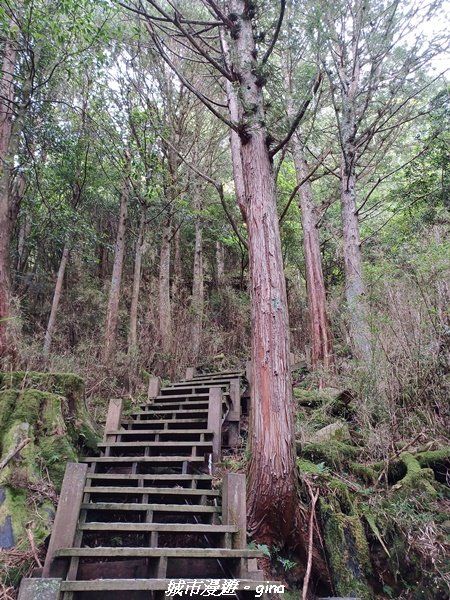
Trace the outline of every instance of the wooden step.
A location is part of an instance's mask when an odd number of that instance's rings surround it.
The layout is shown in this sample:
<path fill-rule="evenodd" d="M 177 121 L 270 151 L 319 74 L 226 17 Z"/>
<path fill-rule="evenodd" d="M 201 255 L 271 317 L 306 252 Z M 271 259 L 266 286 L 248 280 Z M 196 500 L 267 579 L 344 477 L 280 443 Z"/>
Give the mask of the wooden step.
<path fill-rule="evenodd" d="M 80 592 L 84 591 L 88 592 L 113 591 L 138 591 L 167 590 L 172 579 L 97 579 L 95 580 L 73 581 L 62 581 L 61 586 L 61 591 L 66 592 Z M 257 587 L 263 584 L 272 583 L 276 585 L 281 585 L 277 582 L 264 582 L 257 580 L 243 579 L 239 579 L 239 591 L 247 590 L 254 591 Z M 214 580 L 222 586 L 227 580 Z"/>
<path fill-rule="evenodd" d="M 201 409 L 184 409 L 180 410 L 174 409 L 167 409 L 151 411 L 146 410 L 134 411 L 129 414 L 132 416 L 149 416 L 154 417 L 161 414 L 174 414 L 181 415 L 181 418 L 195 414 L 208 414 L 208 407 Z"/>
<path fill-rule="evenodd" d="M 192 418 L 190 419 L 161 419 L 155 420 L 155 425 L 156 423 L 163 424 L 172 424 L 172 425 L 176 424 L 197 423 L 205 423 L 207 419 L 203 418 Z M 140 421 L 135 419 L 126 420 L 122 421 L 122 424 L 140 424 L 138 423 L 147 424 L 150 420 L 144 420 Z"/>
<path fill-rule="evenodd" d="M 211 475 L 201 474 L 126 474 L 125 481 L 141 480 L 145 481 L 149 480 L 154 481 L 166 481 L 168 480 L 176 482 L 183 481 L 187 482 L 198 481 L 212 481 L 213 477 Z M 92 479 L 96 480 L 101 479 L 119 479 L 123 478 L 123 474 L 117 474 L 107 473 L 103 474 L 97 473 L 88 473 L 86 477 L 87 480 Z"/>
<path fill-rule="evenodd" d="M 165 488 L 145 487 L 99 486 L 86 486 L 84 490 L 87 493 L 92 493 L 99 494 L 103 493 L 122 494 L 144 494 L 153 495 L 158 494 L 162 495 L 193 496 L 219 496 L 220 492 L 217 490 L 208 490 L 184 488 Z"/>
<path fill-rule="evenodd" d="M 55 553 L 56 557 L 106 557 L 110 558 L 121 557 L 157 557 L 180 558 L 184 557 L 189 558 L 261 558 L 265 555 L 259 550 L 221 548 L 187 548 L 183 547 L 171 548 L 154 548 L 132 547 L 99 547 L 97 548 L 65 548 L 57 549 Z"/>
<path fill-rule="evenodd" d="M 212 447 L 212 441 L 207 441 L 203 442 L 199 441 L 148 441 L 121 441 L 119 442 L 106 442 L 97 444 L 99 448 L 129 448 L 134 447 L 165 448 L 181 447 L 185 448 L 204 447 Z"/>
<path fill-rule="evenodd" d="M 179 435 L 213 435 L 214 432 L 212 430 L 200 429 L 188 429 L 172 430 L 150 429 L 120 429 L 122 430 L 109 431 L 107 435 L 118 435 L 122 436 L 137 435 L 158 435 L 162 436 Z"/>
<path fill-rule="evenodd" d="M 219 506 L 179 504 L 169 504 L 127 503 L 100 502 L 96 503 L 82 503 L 80 508 L 85 510 L 106 511 L 112 510 L 117 511 L 146 511 L 165 512 L 194 513 L 221 513 L 222 509 Z"/>
<path fill-rule="evenodd" d="M 128 457 L 84 457 L 80 459 L 80 462 L 95 463 L 122 463 L 126 462 L 131 463 L 155 463 L 172 464 L 186 462 L 193 463 L 191 462 L 204 463 L 204 457 L 180 456 L 156 456 L 152 457 L 138 456 L 130 456 Z"/>
<path fill-rule="evenodd" d="M 148 532 L 185 533 L 204 533 L 208 534 L 219 533 L 235 533 L 239 530 L 235 527 L 230 525 L 187 524 L 167 523 L 133 523 L 111 522 L 106 523 L 102 522 L 90 522 L 79 525 L 79 530 L 86 531 L 111 531 L 111 533 L 119 531 L 134 532 Z"/>

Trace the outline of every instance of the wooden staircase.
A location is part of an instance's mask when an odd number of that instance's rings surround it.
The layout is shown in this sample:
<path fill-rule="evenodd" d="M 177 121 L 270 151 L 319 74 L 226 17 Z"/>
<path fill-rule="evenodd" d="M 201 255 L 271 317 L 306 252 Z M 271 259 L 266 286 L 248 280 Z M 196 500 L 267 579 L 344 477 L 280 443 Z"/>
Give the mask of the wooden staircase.
<path fill-rule="evenodd" d="M 195 598 L 218 594 L 222 586 L 228 586 L 227 598 L 254 598 L 256 586 L 261 586 L 262 574 L 257 568 L 256 559 L 262 555 L 259 551 L 247 549 L 246 532 L 245 475 L 225 474 L 221 491 L 213 487 L 213 464 L 220 459 L 222 447 L 233 447 L 239 443 L 239 421 L 241 414 L 241 372 L 235 371 L 198 375 L 189 369 L 185 380 L 161 389 L 157 378 L 150 382 L 147 402 L 126 417 L 122 417 L 122 401 L 113 399 L 110 404 L 100 456 L 84 458 L 81 463 L 70 463 L 67 468 L 42 577 L 23 580 L 18 600 L 160 600 L 175 585 L 172 580 L 185 580 L 188 596 Z M 225 580 L 239 579 L 238 589 Z M 206 593 L 205 588 L 216 585 L 216 593 Z"/>

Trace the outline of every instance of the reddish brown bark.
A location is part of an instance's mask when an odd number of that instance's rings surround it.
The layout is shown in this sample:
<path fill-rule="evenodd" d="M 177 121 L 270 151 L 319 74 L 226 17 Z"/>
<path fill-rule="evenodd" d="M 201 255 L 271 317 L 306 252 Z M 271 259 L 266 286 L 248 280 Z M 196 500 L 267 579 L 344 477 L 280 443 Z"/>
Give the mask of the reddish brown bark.
<path fill-rule="evenodd" d="M 301 215 L 303 234 L 303 244 L 305 264 L 311 349 L 311 364 L 313 371 L 322 365 L 326 369 L 330 367 L 333 362 L 333 348 L 331 332 L 327 311 L 327 303 L 320 248 L 320 240 L 318 224 L 319 220 L 319 215 L 315 205 L 310 182 L 306 181 L 299 189 L 299 204 Z M 294 134 L 291 144 L 298 184 L 308 176 L 308 168 L 304 158 L 302 144 L 298 135 Z"/>
<path fill-rule="evenodd" d="M 170 352 L 172 345 L 171 303 L 170 294 L 170 266 L 171 244 L 172 232 L 171 215 L 169 215 L 163 230 L 160 253 L 159 278 L 159 329 L 162 351 L 166 354 Z"/>
<path fill-rule="evenodd" d="M 239 113 L 242 133 L 240 139 L 245 195 L 243 210 L 245 211 L 249 238 L 249 257 L 251 284 L 252 356 L 251 413 L 250 430 L 251 456 L 249 464 L 248 499 L 249 526 L 256 539 L 272 544 L 285 542 L 291 532 L 298 502 L 297 497 L 292 390 L 289 363 L 289 329 L 286 290 L 277 212 L 274 175 L 266 142 L 265 120 L 262 90 L 257 78 L 256 50 L 251 21 L 247 12 L 247 3 L 243 0 L 231 0 L 230 11 L 234 13 L 236 33 L 230 41 L 231 59 L 240 84 L 237 97 L 240 102 Z"/>
<path fill-rule="evenodd" d="M 13 112 L 14 89 L 14 73 L 17 57 L 17 53 L 14 40 L 7 39 L 4 48 L 2 67 L 2 76 L 0 82 L 0 358 L 8 355 L 12 350 L 13 343 L 10 324 L 11 315 L 10 310 L 11 299 L 9 254 L 10 250 L 11 224 L 10 213 L 10 200 L 11 170 L 14 157 L 11 149 L 12 143 L 14 110 Z"/>

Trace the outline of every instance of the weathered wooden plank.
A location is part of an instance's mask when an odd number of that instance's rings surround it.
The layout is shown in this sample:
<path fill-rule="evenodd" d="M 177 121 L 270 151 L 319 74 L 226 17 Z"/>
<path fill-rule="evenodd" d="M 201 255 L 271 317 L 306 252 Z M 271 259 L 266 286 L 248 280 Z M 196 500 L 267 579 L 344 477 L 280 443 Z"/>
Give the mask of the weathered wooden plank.
<path fill-rule="evenodd" d="M 61 587 L 62 591 L 126 591 L 140 591 L 163 590 L 167 590 L 169 584 L 173 579 L 98 579 L 99 580 L 79 581 L 66 581 L 62 582 Z M 255 590 L 257 586 L 262 585 L 260 580 L 239 579 L 239 590 Z M 265 582 L 265 584 L 272 584 L 279 585 L 279 582 Z M 221 585 L 229 580 L 220 580 Z"/>
<path fill-rule="evenodd" d="M 228 525 L 232 525 L 236 527 L 238 531 L 233 537 L 233 548 L 245 548 L 247 545 L 246 534 L 247 530 L 246 513 L 246 479 L 244 474 L 238 473 L 226 473 L 223 480 L 222 493 L 222 522 Z"/>
<path fill-rule="evenodd" d="M 123 399 L 111 399 L 109 403 L 106 421 L 104 433 L 104 439 L 106 439 L 110 432 L 119 429 L 121 424 L 123 407 Z"/>
<path fill-rule="evenodd" d="M 82 510 L 103 510 L 126 511 L 155 511 L 159 512 L 204 513 L 218 513 L 222 510 L 220 507 L 204 505 L 188 505 L 166 504 L 129 503 L 105 503 L 100 502 L 96 503 L 82 503 Z"/>
<path fill-rule="evenodd" d="M 213 479 L 211 475 L 197 474 L 126 474 L 126 480 L 153 480 L 157 481 L 161 480 L 183 481 L 189 481 L 206 480 L 210 481 Z M 124 475 L 120 474 L 104 473 L 106 474 L 96 473 L 92 474 L 88 473 L 87 478 L 88 480 L 93 479 L 120 479 Z"/>
<path fill-rule="evenodd" d="M 23 578 L 19 590 L 18 600 L 58 600 L 60 596 L 61 584 L 62 580 L 59 578 L 47 578 L 43 579 L 39 578 Z"/>
<path fill-rule="evenodd" d="M 213 431 L 213 462 L 219 462 L 221 454 L 222 420 L 222 391 L 220 387 L 211 387 L 209 394 L 209 401 L 208 418 L 207 429 Z"/>
<path fill-rule="evenodd" d="M 204 461 L 203 457 L 181 456 L 161 456 L 149 457 L 141 456 L 133 457 L 128 456 L 126 457 L 85 457 L 79 460 L 86 463 L 125 463 L 123 462 L 134 463 L 142 462 L 149 463 L 177 463 L 186 461 L 191 462 L 202 462 Z"/>
<path fill-rule="evenodd" d="M 151 402 L 160 394 L 161 386 L 161 379 L 158 377 L 154 377 L 149 380 L 148 391 L 147 397 L 149 402 Z"/>
<path fill-rule="evenodd" d="M 61 557 L 108 557 L 112 558 L 117 557 L 161 557 L 178 558 L 182 557 L 195 558 L 261 558 L 265 555 L 259 550 L 239 549 L 213 548 L 187 548 L 183 547 L 171 548 L 118 547 L 99 547 L 97 548 L 62 548 L 57 551 L 57 555 Z"/>
<path fill-rule="evenodd" d="M 77 522 L 81 505 L 85 483 L 87 470 L 87 465 L 76 463 L 67 463 L 54 523 L 48 549 L 43 571 L 43 577 L 63 577 L 65 574 L 65 565 L 60 564 L 55 559 L 56 553 L 60 548 L 71 546 L 74 540 L 77 526 Z"/>
<path fill-rule="evenodd" d="M 161 532 L 202 533 L 233 533 L 237 530 L 234 526 L 219 525 L 197 524 L 182 524 L 172 523 L 168 524 L 162 523 L 129 523 L 115 522 L 109 523 L 95 522 L 91 522 L 80 525 L 80 529 L 84 531 L 100 531 L 104 530 L 113 532 L 120 531 L 147 532 L 154 531 Z"/>
<path fill-rule="evenodd" d="M 196 368 L 194 367 L 187 367 L 186 370 L 185 374 L 185 378 L 186 380 L 190 380 L 193 379 L 196 375 Z"/>
<path fill-rule="evenodd" d="M 120 494 L 148 494 L 152 495 L 156 494 L 182 496 L 219 496 L 220 492 L 217 490 L 208 490 L 184 488 L 171 488 L 124 486 L 86 486 L 84 491 L 93 494 L 109 493 Z"/>

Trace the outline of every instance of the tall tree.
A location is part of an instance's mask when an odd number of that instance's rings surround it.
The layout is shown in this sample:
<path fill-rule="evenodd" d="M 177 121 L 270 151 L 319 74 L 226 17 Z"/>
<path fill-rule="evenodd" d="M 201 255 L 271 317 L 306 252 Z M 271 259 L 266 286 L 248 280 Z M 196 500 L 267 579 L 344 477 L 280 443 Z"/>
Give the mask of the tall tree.
<path fill-rule="evenodd" d="M 115 347 L 121 286 L 124 257 L 125 252 L 126 232 L 130 188 L 129 179 L 130 154 L 126 151 L 122 190 L 120 197 L 120 205 L 112 275 L 111 281 L 106 318 L 104 337 L 103 360 L 106 364 L 110 358 Z"/>
<path fill-rule="evenodd" d="M 176 72 L 184 86 L 192 92 L 219 118 L 238 134 L 245 191 L 240 207 L 245 216 L 248 228 L 251 287 L 252 350 L 251 429 L 251 456 L 249 468 L 249 495 L 250 528 L 259 540 L 282 543 L 292 534 L 297 502 L 297 487 L 294 440 L 293 404 L 289 357 L 289 329 L 286 290 L 276 203 L 275 180 L 272 168 L 272 156 L 287 144 L 303 113 L 295 116 L 292 129 L 273 149 L 269 150 L 263 93 L 264 79 L 262 75 L 277 39 L 284 11 L 284 1 L 272 41 L 260 59 L 255 38 L 256 6 L 247 0 L 232 0 L 222 3 L 209 0 L 195 7 L 202 15 L 202 20 L 167 8 L 153 0 L 147 14 L 141 5 L 129 7 L 143 13 L 150 36 L 164 60 Z M 156 26 L 161 18 L 179 33 L 169 40 L 172 45 L 182 38 L 182 45 L 190 48 L 192 54 L 203 58 L 210 68 L 233 84 L 237 101 L 237 123 L 231 109 L 226 116 L 217 102 L 210 99 L 198 83 L 193 84 L 173 61 L 166 41 Z M 228 39 L 230 62 L 224 47 L 217 43 L 211 52 L 211 41 L 202 39 L 205 26 L 223 28 Z M 217 60 L 217 52 L 223 56 Z"/>

